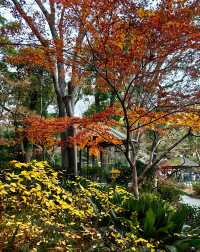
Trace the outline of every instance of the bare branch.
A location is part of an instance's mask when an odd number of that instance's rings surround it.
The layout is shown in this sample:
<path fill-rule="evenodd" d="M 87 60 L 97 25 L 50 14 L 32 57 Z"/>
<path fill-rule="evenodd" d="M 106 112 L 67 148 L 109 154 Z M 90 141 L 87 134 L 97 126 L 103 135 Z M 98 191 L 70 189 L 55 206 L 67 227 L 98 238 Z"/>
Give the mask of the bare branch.
<path fill-rule="evenodd" d="M 170 152 L 177 146 L 182 142 L 189 136 L 191 135 L 191 128 L 190 128 L 187 133 L 171 146 L 163 153 L 161 154 L 159 158 L 158 158 L 151 164 L 147 165 L 143 171 L 142 172 L 138 179 L 138 181 L 140 184 L 143 180 L 147 172 L 154 167 Z"/>
<path fill-rule="evenodd" d="M 42 3 L 42 1 L 40 0 L 35 0 L 35 1 L 39 7 L 46 18 L 47 19 L 49 19 L 49 14 L 47 10 Z"/>

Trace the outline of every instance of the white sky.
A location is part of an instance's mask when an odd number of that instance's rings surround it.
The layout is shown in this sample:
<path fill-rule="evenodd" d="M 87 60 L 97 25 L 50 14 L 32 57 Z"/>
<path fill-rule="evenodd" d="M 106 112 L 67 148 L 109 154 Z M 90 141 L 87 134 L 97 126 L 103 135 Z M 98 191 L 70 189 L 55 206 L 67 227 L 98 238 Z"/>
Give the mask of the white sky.
<path fill-rule="evenodd" d="M 94 101 L 94 97 L 92 96 L 86 96 L 86 97 L 78 101 L 75 107 L 75 116 L 81 116 L 88 108 Z"/>

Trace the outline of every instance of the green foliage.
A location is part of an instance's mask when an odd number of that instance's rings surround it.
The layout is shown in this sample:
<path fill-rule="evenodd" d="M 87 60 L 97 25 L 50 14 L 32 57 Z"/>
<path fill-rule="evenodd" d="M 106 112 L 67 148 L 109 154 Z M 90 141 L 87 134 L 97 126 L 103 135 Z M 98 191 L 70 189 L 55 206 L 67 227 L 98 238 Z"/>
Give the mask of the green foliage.
<path fill-rule="evenodd" d="M 185 204 L 180 204 L 182 205 L 178 208 L 182 209 L 183 212 L 184 210 L 186 214 L 185 224 L 189 226 L 190 226 L 195 229 L 196 228 L 200 227 L 200 207 L 196 206 L 192 206 Z"/>
<path fill-rule="evenodd" d="M 108 92 L 109 93 L 101 93 L 100 91 L 96 91 L 95 96 L 95 98 L 96 102 L 92 103 L 84 114 L 84 115 L 89 116 L 93 115 L 94 113 L 103 111 L 106 107 L 108 107 L 112 98 L 112 94 Z M 94 90 L 87 90 L 87 88 L 86 88 L 82 91 L 87 95 L 91 95 L 94 91 Z M 92 81 L 92 79 L 87 79 L 87 82 L 89 83 L 88 81 Z"/>
<path fill-rule="evenodd" d="M 8 162 L 16 158 L 16 155 L 13 144 L 11 144 L 14 136 L 14 132 L 11 130 L 9 130 L 4 127 L 1 127 L 0 125 L 0 132 L 1 130 L 0 137 L 4 140 L 0 145 L 0 155 L 1 159 L 0 166 L 0 172 L 1 174 L 3 170 L 7 168 Z"/>
<path fill-rule="evenodd" d="M 144 221 L 144 232 L 146 236 L 152 236 L 152 232 L 154 234 L 156 230 L 155 229 L 155 225 L 156 217 L 152 209 L 153 208 L 149 208 L 146 213 L 146 215 Z"/>
<path fill-rule="evenodd" d="M 89 178 L 96 178 L 98 177 L 102 179 L 100 180 L 106 180 L 106 179 L 110 174 L 110 170 L 112 170 L 108 167 L 104 167 L 103 169 L 99 166 L 96 164 L 95 166 L 91 165 L 86 165 L 81 167 L 81 175 L 82 175 Z"/>
<path fill-rule="evenodd" d="M 167 251 L 172 252 L 192 251 L 199 251 L 200 247 L 200 228 L 192 228 L 189 226 L 184 226 L 182 231 L 180 235 L 179 234 L 179 239 L 176 241 L 171 245 L 167 245 L 166 247 Z"/>
<path fill-rule="evenodd" d="M 200 196 L 200 182 L 195 182 L 195 184 L 194 182 L 192 186 L 194 191 L 196 195 Z"/>
<path fill-rule="evenodd" d="M 171 241 L 175 239 L 174 234 L 181 232 L 182 227 L 184 223 L 185 215 L 184 211 L 178 211 L 174 208 L 167 202 L 163 200 L 158 196 L 154 194 L 143 194 L 139 200 L 132 199 L 125 202 L 124 208 L 128 209 L 130 211 L 136 211 L 138 215 L 138 220 L 140 225 L 142 229 L 142 235 L 146 238 L 154 238 L 159 240 L 161 239 L 165 241 Z"/>
<path fill-rule="evenodd" d="M 181 189 L 171 181 L 167 181 L 169 182 L 163 182 L 158 184 L 157 192 L 160 194 L 161 198 L 172 203 L 174 202 L 175 203 L 179 201 L 180 199 L 180 197 L 182 193 Z"/>
<path fill-rule="evenodd" d="M 0 145 L 0 153 L 1 159 L 0 168 L 1 170 L 5 168 L 7 163 L 7 162 L 12 160 L 14 156 L 13 153 L 13 148 L 12 146 L 8 146 L 7 144 L 3 145 Z"/>

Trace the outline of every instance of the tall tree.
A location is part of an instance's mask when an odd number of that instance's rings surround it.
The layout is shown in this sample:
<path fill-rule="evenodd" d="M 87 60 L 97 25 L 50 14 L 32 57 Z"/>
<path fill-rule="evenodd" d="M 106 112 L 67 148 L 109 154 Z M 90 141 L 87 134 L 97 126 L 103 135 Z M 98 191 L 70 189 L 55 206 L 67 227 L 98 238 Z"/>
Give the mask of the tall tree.
<path fill-rule="evenodd" d="M 69 62 L 69 58 L 65 56 L 69 53 L 73 53 L 73 60 L 76 61 L 76 48 L 80 48 L 84 37 L 84 33 L 80 26 L 79 20 L 74 19 L 69 7 L 51 0 L 47 1 L 35 0 L 30 6 L 30 3 L 19 0 L 9 0 L 4 3 L 6 8 L 10 8 L 15 17 L 19 20 L 24 28 L 22 35 L 13 41 L 14 44 L 27 47 L 22 52 L 21 57 L 17 57 L 18 62 L 23 61 L 33 65 L 39 65 L 48 69 L 52 76 L 60 117 L 69 116 L 73 116 L 77 87 L 77 70 L 75 66 Z M 62 167 L 69 174 L 77 174 L 76 157 L 76 150 L 75 146 L 69 146 L 63 143 L 62 150 Z M 64 142 L 66 138 L 74 135 L 74 128 L 72 127 L 61 134 L 61 138 Z M 70 72 L 71 76 L 70 81 L 67 80 Z M 82 16 L 84 19 L 84 12 Z"/>
<path fill-rule="evenodd" d="M 199 60 L 200 52 L 199 47 L 200 35 L 200 29 L 198 19 L 200 11 L 199 0 L 188 1 L 164 0 L 153 6 L 145 1 L 131 1 L 127 0 L 123 1 L 119 0 L 115 1 L 83 1 L 75 1 L 85 6 L 85 9 L 91 14 L 83 18 L 78 8 L 74 8 L 74 14 L 80 22 L 85 33 L 84 47 L 79 49 L 79 57 L 76 65 L 81 69 L 83 78 L 93 78 L 95 81 L 96 88 L 106 92 L 112 92 L 118 101 L 114 104 L 118 109 L 118 114 L 123 117 L 122 126 L 126 133 L 126 141 L 124 153 L 132 169 L 132 179 L 133 189 L 136 195 L 138 194 L 138 184 L 143 178 L 146 172 L 154 165 L 158 163 L 158 159 L 148 164 L 143 173 L 138 177 L 136 166 L 136 161 L 142 129 L 150 127 L 156 121 L 160 121 L 171 114 L 176 114 L 185 111 L 193 105 L 199 102 Z M 184 140 L 190 133 L 190 129 L 186 134 L 169 148 L 168 151 L 174 148 L 179 142 Z M 67 5 L 69 1 L 62 0 L 62 3 Z"/>

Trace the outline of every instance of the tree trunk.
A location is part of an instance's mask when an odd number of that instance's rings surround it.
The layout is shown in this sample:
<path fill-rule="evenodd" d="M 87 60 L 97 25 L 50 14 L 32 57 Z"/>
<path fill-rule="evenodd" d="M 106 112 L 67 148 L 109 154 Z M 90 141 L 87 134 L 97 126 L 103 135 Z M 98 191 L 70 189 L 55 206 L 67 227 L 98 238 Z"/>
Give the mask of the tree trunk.
<path fill-rule="evenodd" d="M 82 175 L 82 151 L 80 148 L 79 153 L 79 160 L 78 171 L 78 175 Z"/>
<path fill-rule="evenodd" d="M 86 176 L 88 179 L 88 171 L 90 163 L 89 149 L 87 146 L 87 165 Z"/>
<path fill-rule="evenodd" d="M 72 145 L 73 146 L 69 146 L 69 142 L 68 144 L 67 141 L 70 136 L 74 136 L 74 127 L 70 127 L 60 134 L 62 144 L 61 147 L 61 157 L 62 169 L 66 176 L 72 176 L 77 175 L 77 153 L 76 146 Z M 60 96 L 57 96 L 57 99 L 59 111 L 59 117 L 63 117 L 67 116 L 66 105 L 66 103 L 64 103 Z"/>
<path fill-rule="evenodd" d="M 23 140 L 24 150 L 25 154 L 24 152 L 24 158 L 25 162 L 30 162 L 32 158 L 33 154 L 33 146 L 31 142 L 29 142 L 29 140 L 25 137 Z"/>
<path fill-rule="evenodd" d="M 137 156 L 135 155 L 135 151 L 133 147 L 133 145 L 131 149 L 129 149 L 129 145 L 127 149 L 126 155 L 125 155 L 130 166 L 132 173 L 131 182 L 128 187 L 129 187 L 130 191 L 133 192 L 134 195 L 138 200 L 139 196 L 138 181 L 138 177 L 136 164 Z"/>
<path fill-rule="evenodd" d="M 101 108 L 100 110 L 100 95 L 97 91 L 97 93 L 95 93 L 95 110 L 96 112 L 100 112 Z"/>
<path fill-rule="evenodd" d="M 134 162 L 136 161 L 132 162 L 131 166 L 132 172 L 131 188 L 131 190 L 134 194 L 134 195 L 138 200 L 139 196 L 138 182 L 137 173 L 136 162 Z"/>

